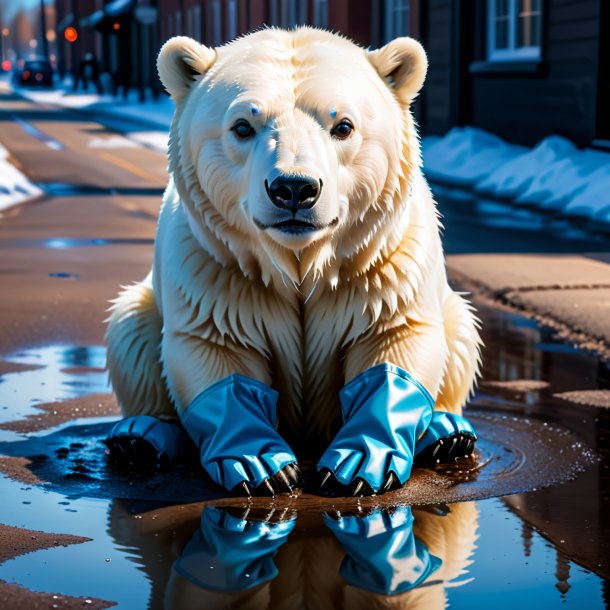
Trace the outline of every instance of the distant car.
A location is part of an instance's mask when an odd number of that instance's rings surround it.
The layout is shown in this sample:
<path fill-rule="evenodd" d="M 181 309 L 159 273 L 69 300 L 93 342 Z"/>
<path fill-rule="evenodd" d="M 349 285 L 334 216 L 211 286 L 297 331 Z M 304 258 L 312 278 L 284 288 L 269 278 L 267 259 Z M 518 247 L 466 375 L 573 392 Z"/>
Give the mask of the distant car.
<path fill-rule="evenodd" d="M 53 84 L 53 69 L 48 59 L 44 58 L 35 58 L 25 60 L 19 78 L 19 84 L 23 86 L 44 86 L 51 87 Z"/>

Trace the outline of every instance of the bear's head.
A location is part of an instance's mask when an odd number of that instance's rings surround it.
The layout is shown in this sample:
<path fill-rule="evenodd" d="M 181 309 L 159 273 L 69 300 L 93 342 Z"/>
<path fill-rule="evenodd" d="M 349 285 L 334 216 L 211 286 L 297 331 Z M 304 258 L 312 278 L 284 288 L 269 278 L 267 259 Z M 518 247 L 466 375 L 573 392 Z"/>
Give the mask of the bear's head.
<path fill-rule="evenodd" d="M 401 225 L 412 173 L 419 164 L 419 147 L 409 106 L 423 84 L 428 63 L 421 45 L 409 37 L 396 39 L 379 50 L 367 51 L 341 36 L 304 26 L 292 31 L 263 29 L 213 50 L 187 37 L 172 38 L 163 46 L 158 59 L 159 76 L 177 106 L 170 134 L 170 169 L 196 238 L 222 264 L 237 262 L 247 275 L 259 274 L 266 283 L 279 274 L 299 285 L 309 274 L 317 280 L 326 275 L 335 285 L 342 264 L 355 257 L 372 262 L 393 239 L 391 232 Z"/>

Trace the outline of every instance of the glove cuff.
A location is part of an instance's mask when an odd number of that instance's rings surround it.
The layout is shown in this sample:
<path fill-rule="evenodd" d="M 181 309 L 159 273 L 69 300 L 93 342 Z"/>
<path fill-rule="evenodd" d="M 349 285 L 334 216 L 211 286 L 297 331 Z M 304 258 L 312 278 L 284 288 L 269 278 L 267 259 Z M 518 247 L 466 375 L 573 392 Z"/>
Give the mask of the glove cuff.
<path fill-rule="evenodd" d="M 201 463 L 211 477 L 226 488 L 231 489 L 243 481 L 256 486 L 288 464 L 297 461 L 292 451 L 276 430 L 276 406 L 278 393 L 259 381 L 242 375 L 234 374 L 212 385 L 198 395 L 181 415 L 182 424 L 200 450 Z"/>

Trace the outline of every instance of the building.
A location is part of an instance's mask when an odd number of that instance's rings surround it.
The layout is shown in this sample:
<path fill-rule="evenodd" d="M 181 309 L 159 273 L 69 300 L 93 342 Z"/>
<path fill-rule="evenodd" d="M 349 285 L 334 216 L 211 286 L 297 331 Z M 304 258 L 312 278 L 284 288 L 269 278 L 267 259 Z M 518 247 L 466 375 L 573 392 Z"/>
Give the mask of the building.
<path fill-rule="evenodd" d="M 217 46 L 251 30 L 265 25 L 286 27 L 307 24 L 338 31 L 366 46 L 377 46 L 392 38 L 410 33 L 417 22 L 418 14 L 408 0 L 56 0 L 58 29 L 58 63 L 61 74 L 77 74 L 82 60 L 86 53 L 93 53 L 109 76 L 115 91 L 126 91 L 133 88 L 158 92 L 160 88 L 154 64 L 157 52 L 164 41 L 175 35 L 188 35 L 210 46 Z M 66 40 L 64 34 L 68 27 L 77 29 L 78 37 L 73 43 Z"/>
<path fill-rule="evenodd" d="M 428 79 L 420 101 L 420 122 L 426 134 L 443 134 L 455 125 L 472 125 L 494 133 L 511 142 L 532 146 L 550 134 L 559 134 L 582 146 L 610 147 L 610 2 L 606 0 L 420 0 L 420 38 L 429 52 L 430 67 Z"/>

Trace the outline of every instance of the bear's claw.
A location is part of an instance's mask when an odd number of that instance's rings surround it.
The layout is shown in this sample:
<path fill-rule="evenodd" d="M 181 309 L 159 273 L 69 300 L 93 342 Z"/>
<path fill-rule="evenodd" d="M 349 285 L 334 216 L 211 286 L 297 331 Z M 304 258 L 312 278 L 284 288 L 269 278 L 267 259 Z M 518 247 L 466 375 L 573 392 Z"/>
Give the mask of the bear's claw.
<path fill-rule="evenodd" d="M 266 479 L 256 487 L 252 487 L 252 485 L 245 481 L 240 482 L 232 490 L 233 493 L 240 496 L 273 496 L 285 493 L 292 493 L 294 490 L 302 485 L 302 479 L 300 471 L 296 463 L 292 462 L 283 467 L 274 475 Z"/>
<path fill-rule="evenodd" d="M 379 491 L 377 493 L 369 483 L 360 477 L 351 483 L 347 485 L 342 484 L 337 478 L 332 471 L 325 469 L 320 472 L 320 482 L 318 488 L 321 494 L 332 496 L 347 496 L 362 497 L 385 493 L 402 487 L 393 470 L 388 473 Z"/>
<path fill-rule="evenodd" d="M 149 416 L 133 416 L 121 420 L 114 425 L 107 438 L 103 441 L 107 448 L 108 460 L 116 465 L 126 465 L 138 470 L 154 470 L 164 468 L 184 454 L 185 450 L 190 444 L 190 440 L 184 431 L 179 425 Z"/>
<path fill-rule="evenodd" d="M 415 460 L 416 465 L 428 465 L 441 464 L 451 462 L 468 457 L 473 453 L 476 440 L 475 436 L 467 432 L 461 432 L 438 440 L 417 454 Z"/>
<path fill-rule="evenodd" d="M 431 422 L 422 438 L 418 440 L 415 453 L 415 463 L 421 465 L 429 465 L 455 462 L 472 454 L 477 437 L 473 426 L 465 417 L 451 413 L 436 411 Z"/>

